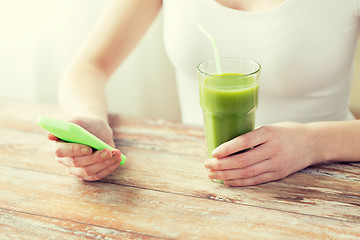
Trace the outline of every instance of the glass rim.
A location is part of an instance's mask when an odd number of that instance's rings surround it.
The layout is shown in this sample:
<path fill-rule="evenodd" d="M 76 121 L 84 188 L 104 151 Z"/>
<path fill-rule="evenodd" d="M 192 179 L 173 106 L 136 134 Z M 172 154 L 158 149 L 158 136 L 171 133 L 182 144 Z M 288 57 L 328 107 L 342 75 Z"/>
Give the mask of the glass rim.
<path fill-rule="evenodd" d="M 257 61 L 245 58 L 227 57 L 223 58 L 220 58 L 220 62 L 223 60 L 241 60 L 250 62 L 254 63 L 258 67 L 255 71 L 245 74 L 241 75 L 241 77 L 244 77 L 256 74 L 256 73 L 260 72 L 261 68 L 261 65 Z M 205 72 L 200 69 L 201 65 L 202 65 L 208 62 L 212 62 L 215 63 L 215 61 L 214 59 L 211 59 L 203 61 L 197 65 L 197 69 L 200 73 L 210 77 L 213 76 L 219 76 L 216 74 L 210 74 Z"/>

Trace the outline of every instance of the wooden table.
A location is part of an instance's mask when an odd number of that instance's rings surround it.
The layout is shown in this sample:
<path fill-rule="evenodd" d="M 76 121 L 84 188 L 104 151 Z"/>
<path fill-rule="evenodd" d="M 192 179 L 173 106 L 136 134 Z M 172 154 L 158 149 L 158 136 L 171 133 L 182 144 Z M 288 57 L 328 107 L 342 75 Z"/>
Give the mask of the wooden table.
<path fill-rule="evenodd" d="M 283 180 L 257 186 L 232 188 L 210 181 L 207 177 L 207 172 L 203 166 L 204 156 L 204 139 L 202 129 L 159 119 L 135 118 L 111 115 L 109 119 L 114 130 L 116 144 L 128 157 L 127 163 L 105 179 L 97 182 L 85 182 L 68 175 L 63 167 L 55 161 L 51 142 L 46 139 L 46 132 L 35 125 L 37 116 L 41 114 L 54 117 L 60 117 L 57 108 L 53 106 L 29 104 L 0 100 L 0 239 L 360 239 L 360 163 L 331 164 L 310 167 Z"/>

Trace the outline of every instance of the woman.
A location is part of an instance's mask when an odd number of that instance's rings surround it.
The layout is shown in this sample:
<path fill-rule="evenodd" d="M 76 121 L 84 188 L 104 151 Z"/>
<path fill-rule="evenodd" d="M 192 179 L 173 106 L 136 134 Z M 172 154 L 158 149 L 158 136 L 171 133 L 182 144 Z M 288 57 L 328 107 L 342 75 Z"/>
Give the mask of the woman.
<path fill-rule="evenodd" d="M 99 19 L 85 43 L 61 78 L 59 90 L 59 103 L 71 120 L 87 129 L 114 147 L 112 131 L 107 122 L 105 87 L 106 81 L 136 45 L 162 7 L 164 14 L 164 37 L 165 47 L 176 72 L 178 91 L 183 122 L 201 124 L 202 119 L 195 68 L 202 61 L 212 58 L 211 46 L 197 28 L 197 24 L 203 25 L 218 41 L 221 56 L 249 58 L 261 63 L 262 67 L 259 107 L 257 114 L 257 129 L 223 144 L 213 151 L 213 159 L 206 159 L 204 166 L 209 169 L 209 178 L 224 180 L 224 184 L 231 186 L 243 186 L 259 184 L 280 179 L 311 165 L 335 161 L 360 161 L 360 121 L 355 120 L 349 110 L 348 103 L 352 72 L 352 63 L 356 45 L 360 21 L 358 8 L 360 4 L 358 0 L 339 1 L 335 0 L 195 0 L 125 0 L 111 2 Z M 56 154 L 58 161 L 66 166 L 71 174 L 88 181 L 96 181 L 110 174 L 120 164 L 117 155 L 105 150 L 93 151 L 87 146 L 57 141 Z M 249 147 L 253 149 L 239 154 L 231 155 Z M 50 140 L 59 140 L 50 134 Z"/>

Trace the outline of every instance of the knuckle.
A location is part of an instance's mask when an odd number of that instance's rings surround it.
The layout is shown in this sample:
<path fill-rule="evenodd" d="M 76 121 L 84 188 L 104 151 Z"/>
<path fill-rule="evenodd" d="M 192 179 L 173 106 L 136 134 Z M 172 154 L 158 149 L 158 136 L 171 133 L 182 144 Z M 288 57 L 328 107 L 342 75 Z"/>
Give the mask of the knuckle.
<path fill-rule="evenodd" d="M 282 149 L 282 145 L 280 144 L 275 140 L 273 140 L 272 143 L 272 151 L 274 156 L 281 154 Z"/>
<path fill-rule="evenodd" d="M 109 159 L 106 163 L 104 163 L 103 167 L 104 165 L 104 168 L 108 167 L 118 162 L 119 160 L 115 158 L 113 158 Z"/>
<path fill-rule="evenodd" d="M 244 177 L 251 177 L 255 175 L 255 168 L 251 166 L 244 169 Z"/>
<path fill-rule="evenodd" d="M 87 167 L 83 167 L 85 168 L 82 168 L 83 175 L 86 176 L 92 176 L 93 174 L 91 170 Z"/>
<path fill-rule="evenodd" d="M 263 176 L 264 175 L 258 175 L 260 176 L 256 176 L 254 179 L 254 183 L 253 181 L 254 185 L 257 185 L 265 182 L 266 181 Z"/>
<path fill-rule="evenodd" d="M 74 167 L 79 167 L 80 165 L 77 158 L 75 157 L 72 158 L 72 163 Z"/>
<path fill-rule="evenodd" d="M 235 161 L 234 161 L 236 165 L 236 167 L 242 168 L 241 167 L 245 166 L 246 162 L 246 159 L 242 156 L 244 155 L 238 154 L 236 155 L 235 156 Z"/>
<path fill-rule="evenodd" d="M 241 143 L 240 141 L 241 146 L 249 146 L 250 144 L 250 140 L 248 136 L 249 135 L 244 134 L 246 135 L 242 135 L 241 138 Z"/>
<path fill-rule="evenodd" d="M 219 170 L 217 169 L 222 169 L 222 165 L 224 165 L 220 162 L 222 161 L 216 161 L 214 164 L 214 169 Z"/>
<path fill-rule="evenodd" d="M 279 168 L 276 173 L 278 179 L 280 179 L 285 178 L 288 174 L 286 170 L 287 169 L 281 168 Z"/>
<path fill-rule="evenodd" d="M 104 161 L 104 158 L 102 158 L 102 152 L 103 151 L 99 150 L 95 152 L 94 156 L 94 160 L 99 163 Z M 105 160 L 109 159 L 108 158 L 108 156 L 107 156 Z"/>
<path fill-rule="evenodd" d="M 237 145 L 235 146 L 239 148 L 243 148 L 243 147 L 248 145 L 250 141 L 248 135 L 246 134 L 242 134 L 244 135 L 237 136 L 237 137 L 233 139 L 233 143 Z"/>
<path fill-rule="evenodd" d="M 217 179 L 224 180 L 226 179 L 227 175 L 227 173 L 223 171 L 217 171 Z"/>
<path fill-rule="evenodd" d="M 237 154 L 236 157 L 236 162 L 237 166 L 241 168 L 244 167 L 251 165 L 251 161 L 252 162 L 249 156 L 249 153 L 248 155 L 245 151 L 245 153 Z"/>
<path fill-rule="evenodd" d="M 261 126 L 263 127 L 259 128 L 259 132 L 260 130 L 262 134 L 268 134 L 272 132 L 272 127 L 267 125 L 265 126 Z"/>
<path fill-rule="evenodd" d="M 77 152 L 81 152 L 79 150 L 79 145 L 75 144 L 71 144 L 71 151 L 74 156 L 75 156 L 79 153 Z"/>
<path fill-rule="evenodd" d="M 55 156 L 58 157 L 62 157 L 62 153 L 63 155 L 62 150 L 58 145 L 55 149 Z"/>
<path fill-rule="evenodd" d="M 235 177 L 233 172 L 231 171 L 221 171 L 221 173 L 219 177 L 220 180 L 227 180 L 234 179 Z"/>
<path fill-rule="evenodd" d="M 257 129 L 259 137 L 260 136 L 269 136 L 267 137 L 271 136 L 271 138 L 275 138 L 274 137 L 275 132 L 273 126 L 264 126 L 260 127 L 259 129 Z"/>
<path fill-rule="evenodd" d="M 288 175 L 287 170 L 287 169 L 284 165 L 283 163 L 282 165 L 280 160 L 277 160 L 274 164 L 274 169 L 276 176 L 277 179 L 283 178 L 287 176 Z"/>

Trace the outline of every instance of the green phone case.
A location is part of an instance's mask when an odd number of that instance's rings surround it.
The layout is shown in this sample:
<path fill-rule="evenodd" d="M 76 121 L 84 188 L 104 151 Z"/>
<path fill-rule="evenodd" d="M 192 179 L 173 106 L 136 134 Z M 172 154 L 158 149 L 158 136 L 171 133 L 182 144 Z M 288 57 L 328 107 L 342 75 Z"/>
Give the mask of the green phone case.
<path fill-rule="evenodd" d="M 114 149 L 110 146 L 80 126 L 74 123 L 44 116 L 40 116 L 37 121 L 38 125 L 45 129 L 60 139 L 67 142 L 76 143 L 87 145 L 97 150 L 106 149 L 113 151 Z M 125 155 L 121 154 L 121 160 L 120 165 L 123 165 L 127 159 Z"/>

